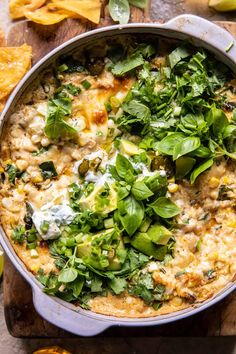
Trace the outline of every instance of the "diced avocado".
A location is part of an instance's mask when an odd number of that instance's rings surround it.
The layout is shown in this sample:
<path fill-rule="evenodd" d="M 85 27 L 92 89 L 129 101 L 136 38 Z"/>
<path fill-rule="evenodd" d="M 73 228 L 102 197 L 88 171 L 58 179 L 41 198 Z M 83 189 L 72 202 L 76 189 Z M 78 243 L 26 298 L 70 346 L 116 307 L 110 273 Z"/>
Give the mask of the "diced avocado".
<path fill-rule="evenodd" d="M 150 218 L 146 218 L 142 223 L 139 229 L 140 232 L 147 232 L 148 229 L 151 223 L 151 219 Z"/>
<path fill-rule="evenodd" d="M 152 241 L 148 235 L 147 233 L 143 233 L 139 232 L 135 234 L 131 240 L 131 245 L 138 250 L 149 256 L 151 256 L 156 259 L 162 261 L 164 258 L 166 254 L 167 250 L 167 246 L 160 245 L 158 246 L 154 243 Z"/>
<path fill-rule="evenodd" d="M 113 218 L 107 218 L 109 219 L 105 219 L 104 222 L 104 227 L 107 229 L 112 228 L 114 226 L 114 222 Z"/>
<path fill-rule="evenodd" d="M 107 270 L 117 270 L 121 269 L 121 265 L 122 265 L 120 260 L 117 256 L 117 251 L 124 250 L 124 246 L 122 238 L 114 228 L 110 229 L 107 229 L 93 235 L 88 235 L 84 237 L 85 241 L 77 245 L 77 256 L 83 260 L 87 264 L 91 266 L 96 269 L 102 270 L 106 269 Z M 104 260 L 104 253 L 108 255 L 105 257 L 105 261 L 109 264 L 106 267 L 102 266 L 100 261 L 102 257 Z M 111 242 L 106 244 L 106 239 L 108 243 L 111 239 Z M 116 242 L 112 242 L 115 240 Z"/>
<path fill-rule="evenodd" d="M 107 214 L 113 211 L 117 208 L 117 193 L 112 185 L 109 186 L 109 195 L 106 197 L 108 202 L 100 207 L 99 202 L 99 198 L 100 194 L 104 191 L 105 186 L 103 185 L 97 185 L 91 193 L 86 197 L 82 197 L 80 200 L 80 207 L 83 209 L 88 209 L 94 212 L 99 212 L 103 214 Z"/>
<path fill-rule="evenodd" d="M 125 139 L 121 139 L 120 143 L 120 147 L 121 153 L 127 154 L 127 155 L 131 156 L 136 155 L 140 153 L 140 150 L 138 146 L 131 142 Z"/>
<path fill-rule="evenodd" d="M 172 235 L 172 234 L 168 229 L 161 225 L 156 223 L 149 228 L 147 232 L 148 236 L 149 236 L 153 243 L 160 245 L 166 245 L 170 239 Z"/>

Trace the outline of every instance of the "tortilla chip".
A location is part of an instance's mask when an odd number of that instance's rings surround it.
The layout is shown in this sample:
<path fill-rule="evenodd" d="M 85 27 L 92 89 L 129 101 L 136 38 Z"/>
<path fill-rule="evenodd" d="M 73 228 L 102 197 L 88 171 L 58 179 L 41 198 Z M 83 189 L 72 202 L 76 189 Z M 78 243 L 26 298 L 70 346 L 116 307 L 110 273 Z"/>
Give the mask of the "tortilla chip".
<path fill-rule="evenodd" d="M 70 11 L 76 14 L 79 18 L 83 18 L 87 19 L 96 24 L 98 24 L 100 20 L 101 4 L 100 0 L 52 0 L 53 5 L 52 3 L 48 5 L 49 8 L 53 6 L 54 5 L 56 8 L 65 10 Z"/>
<path fill-rule="evenodd" d="M 2 47 L 6 45 L 5 37 L 3 32 L 0 28 L 0 47 Z"/>
<path fill-rule="evenodd" d="M 68 11 L 62 10 L 57 10 L 53 11 L 46 6 L 43 7 L 35 11 L 30 11 L 26 10 L 24 13 L 25 17 L 34 22 L 39 24 L 46 25 L 52 25 L 62 21 L 63 20 L 70 17 L 73 17 L 73 14 L 69 13 Z"/>
<path fill-rule="evenodd" d="M 37 9 L 44 5 L 47 0 L 10 0 L 9 7 L 10 17 L 13 19 L 17 19 L 21 18 L 25 16 L 24 13 L 25 10 L 32 11 Z"/>
<path fill-rule="evenodd" d="M 0 112 L 2 112 L 6 102 L 7 98 L 8 97 L 4 98 L 3 100 L 0 100 Z"/>
<path fill-rule="evenodd" d="M 32 47 L 25 44 L 19 47 L 4 47 L 0 48 L 0 73 L 3 73 L 0 76 L 0 102 L 8 96 L 25 74 L 30 68 L 31 64 L 32 51 Z"/>

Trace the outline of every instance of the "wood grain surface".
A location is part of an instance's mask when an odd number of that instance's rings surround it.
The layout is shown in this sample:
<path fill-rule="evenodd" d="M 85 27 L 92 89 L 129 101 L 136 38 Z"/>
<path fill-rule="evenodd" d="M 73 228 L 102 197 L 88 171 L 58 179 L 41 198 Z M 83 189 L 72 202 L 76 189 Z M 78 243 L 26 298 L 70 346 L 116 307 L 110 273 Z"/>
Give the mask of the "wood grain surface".
<path fill-rule="evenodd" d="M 193 317 L 170 324 L 159 327 L 135 328 L 111 328 L 99 336 L 103 337 L 144 337 L 171 336 L 175 337 L 182 336 L 227 336 L 236 335 L 236 294 L 233 294 L 215 306 Z M 35 310 L 32 301 L 32 295 L 30 287 L 6 258 L 4 274 L 4 302 L 6 323 L 11 334 L 16 337 L 67 337 L 72 335 L 52 325 L 40 317 Z M 76 35 L 95 28 L 95 26 L 86 21 L 80 21 L 69 19 L 59 24 L 51 26 L 42 26 L 27 21 L 16 24 L 11 29 L 8 36 L 7 43 L 12 46 L 20 45 L 25 42 L 33 46 L 33 63 L 37 62 L 40 58 L 62 43 Z M 160 7 L 160 12 L 157 16 L 153 11 L 151 6 L 150 17 L 154 20 L 165 20 L 168 13 L 174 15 L 183 12 L 194 12 L 206 17 L 214 17 L 215 12 L 205 7 L 206 0 L 190 0 L 188 1 L 170 1 L 165 2 L 165 8 Z M 136 8 L 132 8 L 131 18 L 132 22 L 142 22 L 149 21 L 149 11 L 144 12 Z M 113 23 L 109 17 L 106 5 L 107 1 L 104 1 L 100 26 L 105 26 Z M 236 24 L 228 21 L 217 23 L 236 36 Z M 162 0 L 157 0 L 161 7 Z"/>

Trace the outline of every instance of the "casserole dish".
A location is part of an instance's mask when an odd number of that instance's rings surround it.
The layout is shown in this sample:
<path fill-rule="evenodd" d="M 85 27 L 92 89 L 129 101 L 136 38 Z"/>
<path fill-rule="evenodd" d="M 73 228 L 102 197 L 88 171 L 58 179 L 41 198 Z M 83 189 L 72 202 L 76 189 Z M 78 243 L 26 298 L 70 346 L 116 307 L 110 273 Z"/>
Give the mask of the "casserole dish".
<path fill-rule="evenodd" d="M 46 67 L 52 63 L 58 57 L 84 45 L 90 45 L 94 42 L 102 38 L 110 38 L 116 35 L 131 34 L 140 35 L 145 34 L 170 38 L 170 39 L 187 40 L 196 46 L 201 46 L 209 50 L 234 71 L 236 72 L 235 60 L 236 54 L 235 41 L 231 35 L 217 26 L 196 16 L 184 15 L 174 19 L 163 25 L 153 24 L 134 24 L 123 26 L 113 26 L 93 31 L 74 38 L 53 51 L 34 66 L 21 82 L 13 93 L 2 114 L 1 121 L 1 125 L 5 121 L 14 110 L 14 108 L 22 93 Z M 26 266 L 18 259 L 2 229 L 1 232 L 1 242 L 7 254 L 13 263 L 21 273 L 32 286 L 34 304 L 38 312 L 46 319 L 56 325 L 66 330 L 78 335 L 91 336 L 99 333 L 111 326 L 117 325 L 130 326 L 143 326 L 158 325 L 174 321 L 194 314 L 206 308 L 220 300 L 235 289 L 235 283 L 231 283 L 213 298 L 200 304 L 188 309 L 167 315 L 144 319 L 134 319 L 110 317 L 93 313 L 62 301 L 48 296 L 43 293 L 41 287 L 32 274 L 26 270 Z"/>

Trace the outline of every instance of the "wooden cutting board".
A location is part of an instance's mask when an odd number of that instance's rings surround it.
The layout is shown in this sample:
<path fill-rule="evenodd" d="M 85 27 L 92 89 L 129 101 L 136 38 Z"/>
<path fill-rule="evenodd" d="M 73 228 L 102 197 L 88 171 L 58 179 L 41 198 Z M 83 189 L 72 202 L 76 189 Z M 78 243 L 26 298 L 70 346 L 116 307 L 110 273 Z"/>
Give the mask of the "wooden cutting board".
<path fill-rule="evenodd" d="M 206 336 L 227 336 L 236 335 L 236 294 L 230 296 L 219 304 L 193 317 L 170 324 L 159 327 L 143 328 L 116 328 L 107 330 L 100 336 L 111 337 L 146 337 L 171 336 L 175 337 L 179 336 L 183 337 Z M 52 325 L 40 317 L 35 310 L 32 301 L 32 296 L 30 287 L 15 269 L 8 259 L 6 259 L 4 274 L 4 302 L 6 323 L 11 334 L 16 337 L 67 337 L 72 335 Z M 27 22 L 22 22 L 15 25 L 10 30 L 7 42 L 11 46 L 15 46 L 20 45 L 25 42 L 33 46 L 33 63 L 37 62 L 40 58 L 57 46 L 69 39 L 81 33 L 96 28 L 90 23 L 85 21 L 81 22 L 71 19 L 60 24 L 51 26 L 42 26 Z M 131 17 L 132 22 L 142 22 L 149 21 L 149 11 L 144 12 L 133 7 Z M 218 23 L 223 27 L 231 32 L 236 38 L 236 23 L 224 21 Z M 104 6 L 102 12 L 102 19 L 99 26 L 105 26 L 113 23 L 108 15 L 106 6 Z M 185 1 L 187 10 L 191 4 L 198 7 L 199 1 L 191 0 L 189 2 Z M 152 18 L 152 20 L 163 20 L 163 16 Z M 177 6 L 173 10 L 177 10 Z"/>

